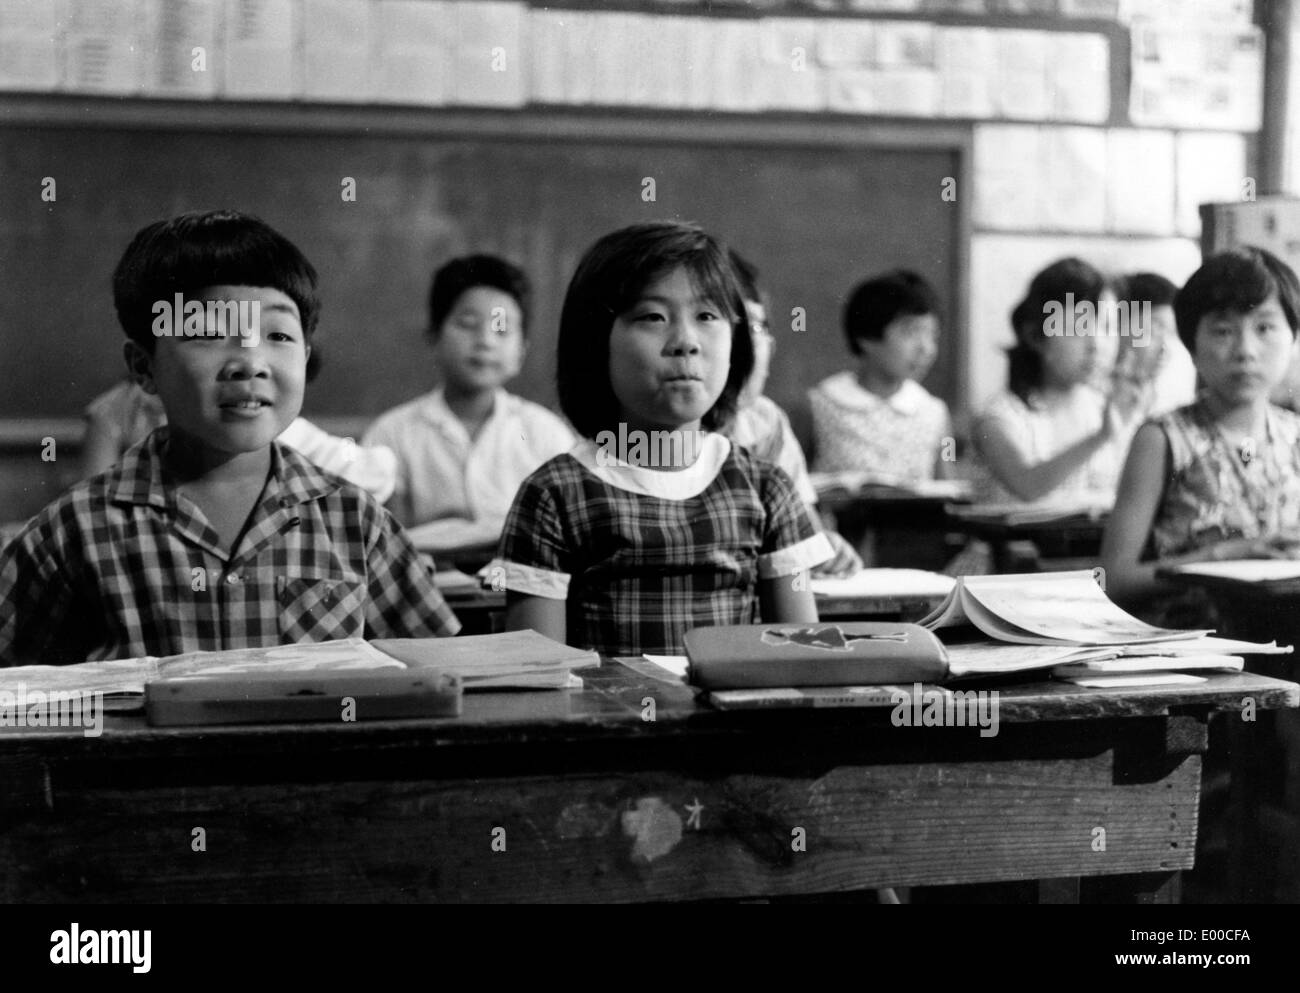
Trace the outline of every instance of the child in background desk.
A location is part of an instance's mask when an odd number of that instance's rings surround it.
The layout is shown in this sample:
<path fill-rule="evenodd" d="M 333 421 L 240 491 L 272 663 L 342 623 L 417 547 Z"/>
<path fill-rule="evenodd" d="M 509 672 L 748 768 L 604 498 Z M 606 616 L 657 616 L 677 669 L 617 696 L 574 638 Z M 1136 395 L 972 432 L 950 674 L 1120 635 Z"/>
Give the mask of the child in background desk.
<path fill-rule="evenodd" d="M 158 396 L 147 392 L 137 383 L 128 378 L 96 397 L 86 409 L 87 430 L 82 453 L 83 479 L 105 472 L 120 462 L 124 453 L 156 428 L 166 424 L 166 413 Z M 391 497 L 396 481 L 397 461 L 393 452 L 384 446 L 361 447 L 350 439 L 331 435 L 302 417 L 297 417 L 279 437 L 279 441 L 292 447 L 319 467 L 369 491 L 381 502 Z M 314 347 L 308 359 L 305 381 L 312 382 L 319 371 L 319 349 Z"/>
<path fill-rule="evenodd" d="M 683 654 L 683 633 L 694 626 L 751 623 L 756 591 L 765 621 L 816 621 L 816 610 L 803 572 L 833 555 L 827 540 L 817 529 L 785 472 L 754 457 L 716 431 L 731 417 L 753 362 L 746 311 L 724 248 L 695 225 L 665 222 L 634 225 L 603 237 L 587 252 L 572 278 L 562 310 L 558 351 L 558 382 L 561 407 L 585 440 L 570 452 L 552 459 L 524 481 L 511 508 L 493 569 L 508 591 L 506 629 L 532 628 L 560 641 L 613 655 Z"/>
<path fill-rule="evenodd" d="M 476 255 L 453 260 L 435 272 L 429 296 L 429 335 L 443 384 L 431 392 L 382 414 L 364 435 L 365 443 L 387 445 L 397 453 L 399 468 L 397 486 L 389 507 L 421 547 L 437 549 L 497 541 L 516 490 L 525 477 L 549 458 L 573 447 L 574 435 L 563 421 L 544 407 L 504 391 L 503 385 L 519 373 L 525 353 L 530 289 L 523 271 L 494 256 Z"/>
<path fill-rule="evenodd" d="M 1115 381 L 1127 380 L 1138 388 L 1147 387 L 1142 419 L 1163 415 L 1193 402 L 1196 391 L 1196 369 L 1191 357 L 1178 338 L 1173 303 L 1178 289 L 1171 281 L 1155 273 L 1134 273 L 1123 280 L 1124 294 L 1130 328 L 1139 327 L 1141 331 L 1119 338 L 1118 358 L 1113 371 Z"/>
<path fill-rule="evenodd" d="M 1116 297 L 1101 273 L 1083 261 L 1067 257 L 1036 274 L 1025 297 L 1013 311 L 1011 321 L 1017 340 L 1010 352 L 1009 390 L 993 400 L 973 424 L 973 442 L 982 465 L 979 499 L 997 502 L 1017 501 L 1044 503 L 1091 502 L 1109 508 L 1113 500 L 1123 453 L 1142 402 L 1141 389 L 1120 381 L 1109 400 L 1089 384 L 1098 362 L 1097 336 L 1113 333 L 1108 321 L 1114 316 Z M 1065 312 L 1072 301 L 1074 313 Z"/>
<path fill-rule="evenodd" d="M 763 394 L 775 345 L 767 320 L 768 306 L 760 287 L 758 272 L 752 264 L 732 250 L 729 259 L 736 274 L 743 298 L 752 338 L 754 361 L 753 371 L 741 392 L 737 414 L 726 430 L 729 437 L 757 457 L 773 463 L 786 472 L 793 482 L 799 495 L 816 517 L 818 496 L 808 475 L 805 457 L 784 410 Z M 863 568 L 861 557 L 838 533 L 831 522 L 823 520 L 824 531 L 835 552 L 834 559 L 817 567 L 814 574 L 829 576 L 851 576 Z"/>
<path fill-rule="evenodd" d="M 276 439 L 300 411 L 307 359 L 319 312 L 316 272 L 295 246 L 258 219 L 229 211 L 188 214 L 146 226 L 133 239 L 114 273 L 114 300 L 127 340 L 125 354 L 133 379 L 160 397 L 169 422 L 129 451 L 113 470 L 77 484 L 33 518 L 0 554 L 0 664 L 77 662 L 358 637 L 417 637 L 456 633 L 458 626 L 419 555 L 391 516 L 366 492 L 322 471 Z M 171 306 L 175 295 L 203 303 L 210 319 L 202 336 L 158 334 L 157 303 Z"/>
<path fill-rule="evenodd" d="M 814 470 L 818 472 L 869 471 L 884 481 L 903 485 L 947 476 L 946 463 L 940 458 L 943 439 L 952 436 L 948 406 L 919 385 L 937 357 L 940 306 L 937 294 L 921 276 L 900 269 L 865 281 L 853 290 L 843 312 L 843 330 L 851 352 L 858 357 L 858 367 L 828 377 L 810 391 L 814 436 Z"/>
<path fill-rule="evenodd" d="M 1151 614 L 1196 624 L 1193 598 L 1172 596 L 1173 588 L 1155 578 L 1158 567 L 1195 561 L 1271 557 L 1295 558 L 1300 551 L 1300 416 L 1270 404 L 1268 395 L 1285 374 L 1300 321 L 1300 288 L 1294 271 L 1268 251 L 1247 247 L 1211 257 L 1189 280 L 1174 301 L 1178 333 L 1192 355 L 1203 386 L 1195 402 L 1143 425 L 1134 439 L 1101 550 L 1110 595 L 1118 600 L 1147 605 Z"/>

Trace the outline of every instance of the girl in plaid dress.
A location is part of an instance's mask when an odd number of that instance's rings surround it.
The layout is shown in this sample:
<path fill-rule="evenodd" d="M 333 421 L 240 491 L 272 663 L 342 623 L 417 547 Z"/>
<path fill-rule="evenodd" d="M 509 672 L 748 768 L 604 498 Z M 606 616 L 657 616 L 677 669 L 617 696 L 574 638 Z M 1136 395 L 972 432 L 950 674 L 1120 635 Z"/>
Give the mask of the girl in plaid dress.
<path fill-rule="evenodd" d="M 490 574 L 507 589 L 507 629 L 532 628 L 558 640 L 611 655 L 682 654 L 684 632 L 694 626 L 754 623 L 756 598 L 764 620 L 784 623 L 817 620 L 805 570 L 833 556 L 786 473 L 731 444 L 719 430 L 730 420 L 753 362 L 745 309 L 725 248 L 695 225 L 662 221 L 623 228 L 597 241 L 579 263 L 563 304 L 558 347 L 558 391 L 562 410 L 583 438 L 570 452 L 551 459 L 525 480 L 515 497 Z"/>

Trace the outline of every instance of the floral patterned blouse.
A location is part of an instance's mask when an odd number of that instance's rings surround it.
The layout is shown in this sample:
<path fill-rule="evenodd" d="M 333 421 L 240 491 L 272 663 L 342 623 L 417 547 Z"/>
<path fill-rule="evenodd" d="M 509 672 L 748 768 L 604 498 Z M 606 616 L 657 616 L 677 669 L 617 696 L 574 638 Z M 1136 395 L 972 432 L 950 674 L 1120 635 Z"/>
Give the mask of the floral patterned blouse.
<path fill-rule="evenodd" d="M 1300 416 L 1271 404 L 1265 415 L 1265 437 L 1255 444 L 1231 445 L 1200 401 L 1155 419 L 1168 441 L 1171 456 L 1170 471 L 1152 529 L 1151 544 L 1156 559 L 1177 555 L 1233 538 L 1255 538 L 1300 524 Z"/>

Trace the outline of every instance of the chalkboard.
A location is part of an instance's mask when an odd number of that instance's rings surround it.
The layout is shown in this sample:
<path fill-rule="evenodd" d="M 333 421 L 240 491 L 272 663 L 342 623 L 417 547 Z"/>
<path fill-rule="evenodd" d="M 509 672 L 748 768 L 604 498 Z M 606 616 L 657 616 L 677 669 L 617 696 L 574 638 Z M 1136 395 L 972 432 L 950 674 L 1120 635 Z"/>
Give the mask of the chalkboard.
<path fill-rule="evenodd" d="M 966 158 L 961 143 L 918 126 L 915 142 L 895 126 L 886 141 L 853 124 L 818 129 L 775 121 L 667 120 L 558 115 L 550 130 L 544 114 L 508 115 L 387 129 L 358 109 L 327 118 L 262 116 L 257 127 L 243 127 L 233 115 L 188 126 L 183 110 L 158 110 L 164 126 L 152 126 L 150 106 L 139 100 L 136 111 L 110 126 L 92 115 L 83 126 L 75 116 L 0 129 L 0 350 L 5 368 L 0 418 L 71 418 L 122 374 L 120 331 L 111 304 L 110 273 L 131 235 L 147 222 L 185 210 L 226 206 L 258 214 L 295 241 L 320 271 L 324 306 L 318 339 L 325 369 L 308 391 L 306 414 L 370 417 L 429 388 L 435 380 L 421 332 L 430 274 L 455 254 L 491 251 L 524 265 L 535 285 L 534 316 L 525 371 L 510 388 L 532 399 L 553 404 L 555 330 L 563 294 L 577 259 L 594 238 L 626 223 L 657 218 L 694 219 L 739 248 L 759 267 L 772 296 L 777 350 L 767 393 L 799 415 L 806 389 L 850 361 L 838 327 L 841 302 L 855 281 L 891 266 L 914 267 L 938 285 L 951 316 L 939 361 L 925 385 L 951 402 L 960 399 L 965 204 L 941 196 L 946 177 L 959 178 Z M 789 314 L 797 306 L 806 312 L 806 330 L 792 332 Z M 40 198 L 44 177 L 55 180 L 55 202 Z M 346 178 L 355 180 L 356 202 L 343 199 Z"/>

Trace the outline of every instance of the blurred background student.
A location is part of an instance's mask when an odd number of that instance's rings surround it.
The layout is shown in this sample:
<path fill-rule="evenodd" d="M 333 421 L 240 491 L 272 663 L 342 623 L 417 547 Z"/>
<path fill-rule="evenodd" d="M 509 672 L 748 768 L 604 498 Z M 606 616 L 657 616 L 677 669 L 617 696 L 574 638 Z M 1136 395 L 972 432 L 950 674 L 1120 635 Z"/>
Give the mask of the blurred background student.
<path fill-rule="evenodd" d="M 519 484 L 545 461 L 571 448 L 576 439 L 566 422 L 544 407 L 505 391 L 504 384 L 519 374 L 526 351 L 530 289 L 526 275 L 517 266 L 491 255 L 473 255 L 451 260 L 434 273 L 428 300 L 428 336 L 440 384 L 428 393 L 382 414 L 364 435 L 364 442 L 391 447 L 398 459 L 397 485 L 389 507 L 419 547 L 433 551 L 497 541 Z"/>
<path fill-rule="evenodd" d="M 796 490 L 816 519 L 821 519 L 826 534 L 835 552 L 835 558 L 814 568 L 814 575 L 846 576 L 854 574 L 864 566 L 856 550 L 835 530 L 834 520 L 817 514 L 817 493 L 809 477 L 805 456 L 784 410 L 763 393 L 776 345 L 768 323 L 769 306 L 756 268 L 734 250 L 729 250 L 729 257 L 744 300 L 753 347 L 753 370 L 740 394 L 738 410 L 726 432 L 736 443 L 747 448 L 753 455 L 773 463 L 785 471 L 794 484 Z"/>
<path fill-rule="evenodd" d="M 1110 509 L 1125 449 L 1145 400 L 1146 387 L 1126 380 L 1116 382 L 1109 398 L 1092 384 L 1104 351 L 1097 335 L 1109 335 L 1117 296 L 1099 270 L 1076 258 L 1065 258 L 1038 272 L 1010 317 L 1017 343 L 1009 350 L 1009 388 L 994 398 L 973 423 L 972 438 L 980 469 L 977 480 L 979 498 L 990 502 L 1087 503 Z"/>
<path fill-rule="evenodd" d="M 881 481 L 903 485 L 947 476 L 947 463 L 939 456 L 943 440 L 953 434 L 947 404 L 919 385 L 937 358 L 941 308 L 936 291 L 921 275 L 905 270 L 897 270 L 863 281 L 852 292 L 843 310 L 843 332 L 857 365 L 825 379 L 809 392 L 814 432 L 814 471 L 821 472 L 862 471 Z"/>

